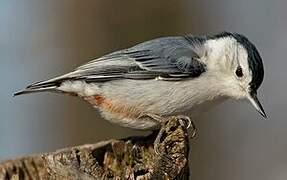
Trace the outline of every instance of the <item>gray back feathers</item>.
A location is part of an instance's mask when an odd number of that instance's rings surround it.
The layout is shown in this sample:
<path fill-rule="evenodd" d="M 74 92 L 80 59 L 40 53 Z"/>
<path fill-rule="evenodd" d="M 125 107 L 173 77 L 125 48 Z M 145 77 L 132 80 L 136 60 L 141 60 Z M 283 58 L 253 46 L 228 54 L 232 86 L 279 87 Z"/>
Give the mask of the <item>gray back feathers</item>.
<path fill-rule="evenodd" d="M 201 47 L 203 43 L 197 40 L 191 41 L 193 37 L 190 36 L 186 37 L 179 37 L 168 37 L 160 38 L 141 43 L 131 48 L 114 52 L 92 61 L 79 67 L 72 72 L 49 80 L 35 83 L 29 86 L 23 91 L 16 93 L 15 95 L 37 91 L 41 91 L 50 90 L 61 85 L 61 83 L 68 80 L 71 81 L 82 80 L 88 83 L 96 83 L 126 78 L 127 79 L 135 79 L 139 80 L 160 78 L 163 80 L 180 80 L 197 77 L 206 70 L 205 64 L 199 61 L 198 60 Z"/>
<path fill-rule="evenodd" d="M 80 77 L 89 81 L 106 80 L 110 80 L 114 78 L 145 79 L 152 79 L 160 76 L 172 79 L 174 77 L 180 77 L 184 78 L 189 77 L 196 77 L 205 71 L 205 65 L 197 60 L 198 55 L 192 45 L 182 37 L 168 37 L 164 38 L 159 38 L 139 44 L 131 48 L 115 52 L 98 59 L 90 62 L 76 69 L 76 71 L 69 76 Z"/>

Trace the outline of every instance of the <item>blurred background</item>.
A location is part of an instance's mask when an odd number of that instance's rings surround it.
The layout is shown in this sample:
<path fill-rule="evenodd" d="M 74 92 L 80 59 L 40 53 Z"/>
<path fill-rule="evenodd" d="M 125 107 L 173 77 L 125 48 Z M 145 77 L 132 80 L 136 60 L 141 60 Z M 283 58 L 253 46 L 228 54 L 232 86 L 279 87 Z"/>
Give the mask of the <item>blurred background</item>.
<path fill-rule="evenodd" d="M 137 43 L 157 37 L 190 33 L 195 34 L 203 34 L 225 30 L 239 32 L 246 35 L 251 41 L 255 43 L 263 58 L 266 72 L 264 82 L 259 92 L 260 98 L 270 118 L 266 121 L 262 120 L 258 113 L 246 102 L 237 102 L 229 101 L 205 114 L 200 119 L 196 119 L 196 125 L 199 133 L 197 139 L 192 142 L 192 149 L 191 166 L 193 179 L 206 180 L 240 180 L 244 179 L 283 180 L 287 179 L 287 123 L 285 116 L 287 101 L 287 82 L 286 60 L 287 40 L 286 32 L 287 28 L 287 1 L 283 0 L 219 0 L 215 1 L 199 0 L 179 1 L 175 0 L 139 1 L 132 0 L 122 1 L 107 0 L 103 1 L 95 0 L 48 0 L 0 0 L 0 156 L 0 160 L 18 157 L 22 155 L 52 151 L 63 147 L 95 142 L 111 138 L 118 138 L 143 133 L 116 126 L 102 120 L 94 109 L 87 103 L 79 99 L 61 95 L 43 93 L 12 98 L 12 93 L 32 82 L 50 78 L 67 72 L 88 61 L 110 52 L 131 46 Z"/>

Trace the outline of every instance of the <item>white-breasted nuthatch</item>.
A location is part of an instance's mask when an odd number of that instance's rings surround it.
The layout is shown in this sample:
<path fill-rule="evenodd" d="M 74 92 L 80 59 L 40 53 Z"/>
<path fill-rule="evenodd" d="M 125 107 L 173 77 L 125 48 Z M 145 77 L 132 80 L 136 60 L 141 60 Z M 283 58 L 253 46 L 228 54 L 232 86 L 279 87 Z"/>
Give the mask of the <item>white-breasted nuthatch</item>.
<path fill-rule="evenodd" d="M 236 33 L 223 32 L 215 35 L 197 36 L 191 35 L 159 38 L 141 43 L 133 47 L 108 54 L 81 66 L 69 73 L 49 80 L 34 83 L 30 85 L 22 91 L 15 93 L 15 95 L 37 92 L 50 91 L 76 95 L 83 98 L 100 110 L 102 115 L 108 120 L 119 125 L 136 129 L 155 129 L 159 127 L 161 117 L 164 117 L 181 114 L 186 115 L 197 113 L 199 109 L 203 109 L 229 98 L 240 99 L 248 99 L 260 114 L 266 118 L 266 115 L 257 97 L 257 91 L 263 80 L 264 72 L 262 60 L 255 46 L 244 36 Z"/>

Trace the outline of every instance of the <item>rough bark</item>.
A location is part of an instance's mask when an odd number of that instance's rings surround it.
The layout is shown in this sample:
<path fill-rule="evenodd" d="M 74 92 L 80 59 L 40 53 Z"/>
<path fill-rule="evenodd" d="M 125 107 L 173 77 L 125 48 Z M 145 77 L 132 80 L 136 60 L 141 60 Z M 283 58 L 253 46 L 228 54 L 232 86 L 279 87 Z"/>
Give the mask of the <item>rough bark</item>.
<path fill-rule="evenodd" d="M 24 157 L 19 159 L 6 161 L 0 164 L 0 179 L 72 179 L 162 179 L 188 179 L 189 175 L 188 159 L 189 147 L 189 137 L 186 126 L 179 117 L 172 117 L 166 121 L 159 133 L 154 133 L 148 136 L 142 137 L 134 137 L 118 140 L 112 140 L 101 142 L 94 144 L 86 145 L 59 150 L 55 152 L 38 155 Z M 159 140 L 158 149 L 159 154 L 155 153 L 153 144 L 156 138 Z M 194 135 L 195 130 L 193 126 L 188 131 Z"/>

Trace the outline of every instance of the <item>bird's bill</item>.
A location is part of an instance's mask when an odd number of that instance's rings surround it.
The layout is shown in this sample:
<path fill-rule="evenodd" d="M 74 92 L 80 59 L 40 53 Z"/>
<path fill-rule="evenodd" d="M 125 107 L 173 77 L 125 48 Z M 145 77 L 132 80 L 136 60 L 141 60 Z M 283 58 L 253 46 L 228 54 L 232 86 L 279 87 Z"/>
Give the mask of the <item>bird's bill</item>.
<path fill-rule="evenodd" d="M 266 119 L 267 119 L 267 116 L 260 102 L 257 97 L 257 93 L 256 92 L 253 92 L 249 93 L 247 97 L 248 99 L 258 112 Z"/>

